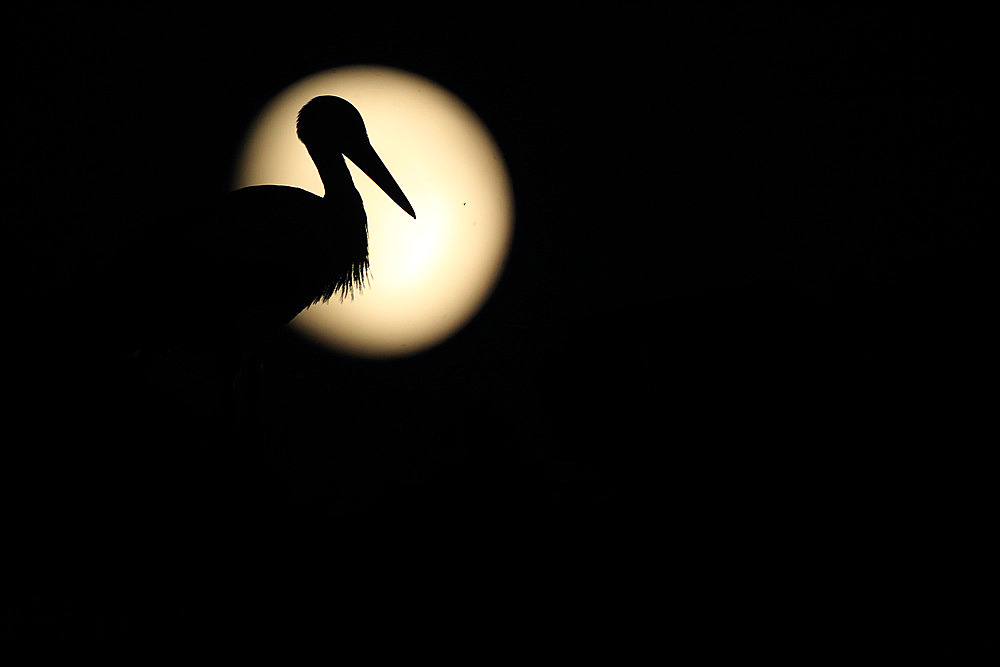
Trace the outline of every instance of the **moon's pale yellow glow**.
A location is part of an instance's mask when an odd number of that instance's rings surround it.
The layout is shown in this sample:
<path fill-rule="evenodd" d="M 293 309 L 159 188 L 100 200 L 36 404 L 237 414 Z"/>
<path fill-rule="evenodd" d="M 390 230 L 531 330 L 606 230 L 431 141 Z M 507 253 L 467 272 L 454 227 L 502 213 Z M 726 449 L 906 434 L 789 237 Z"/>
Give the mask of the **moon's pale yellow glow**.
<path fill-rule="evenodd" d="M 388 358 L 418 352 L 441 342 L 459 330 L 484 304 L 500 275 L 510 245 L 513 221 L 513 194 L 502 155 L 482 121 L 454 95 L 428 79 L 396 69 L 378 66 L 350 66 L 318 73 L 293 84 L 268 103 L 249 130 L 234 176 L 234 189 L 257 184 L 292 185 L 323 195 L 323 185 L 305 148 L 295 135 L 295 121 L 300 107 L 317 95 L 335 95 L 350 101 L 363 116 L 371 143 L 413 206 L 417 217 L 414 221 L 348 160 L 353 180 L 362 197 L 369 221 L 371 284 L 354 298 L 314 305 L 295 318 L 291 324 L 305 336 L 346 354 Z"/>

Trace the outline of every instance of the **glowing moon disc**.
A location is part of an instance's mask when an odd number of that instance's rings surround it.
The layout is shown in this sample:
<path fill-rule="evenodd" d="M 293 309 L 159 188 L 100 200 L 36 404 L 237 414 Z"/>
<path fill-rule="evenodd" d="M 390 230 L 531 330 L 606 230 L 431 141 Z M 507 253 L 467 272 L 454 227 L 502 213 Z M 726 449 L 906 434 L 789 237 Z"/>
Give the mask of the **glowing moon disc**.
<path fill-rule="evenodd" d="M 458 331 L 482 306 L 498 280 L 510 245 L 513 222 L 513 195 L 502 155 L 482 121 L 459 99 L 435 83 L 411 73 L 380 66 L 350 66 L 318 73 L 291 85 L 266 105 L 249 130 L 234 176 L 234 189 L 257 184 L 288 184 L 322 195 L 324 189 L 311 159 L 294 132 L 297 113 L 304 104 L 317 95 L 337 95 L 351 102 L 364 117 L 370 141 L 415 209 L 417 220 L 413 220 L 348 160 L 354 182 L 363 199 L 369 222 L 371 285 L 352 300 L 315 305 L 295 318 L 291 324 L 305 336 L 342 352 L 360 356 L 389 357 L 414 353 L 439 343 Z"/>

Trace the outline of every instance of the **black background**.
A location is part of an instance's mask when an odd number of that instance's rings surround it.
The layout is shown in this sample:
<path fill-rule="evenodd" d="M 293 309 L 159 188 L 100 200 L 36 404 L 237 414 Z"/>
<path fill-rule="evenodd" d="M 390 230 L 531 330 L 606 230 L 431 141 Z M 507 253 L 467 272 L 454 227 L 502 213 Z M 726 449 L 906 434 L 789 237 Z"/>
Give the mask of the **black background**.
<path fill-rule="evenodd" d="M 985 287 L 981 192 L 993 175 L 984 158 L 992 133 L 984 103 L 991 61 L 978 16 L 871 10 L 670 8 L 618 3 L 576 6 L 511 5 L 363 10 L 326 9 L 51 9 L 13 17 L 5 44 L 5 227 L 7 234 L 9 428 L 4 446 L 12 601 L 5 609 L 7 631 L 26 637 L 261 638 L 297 631 L 341 641 L 365 630 L 382 639 L 412 630 L 432 644 L 453 645 L 460 635 L 507 646 L 532 636 L 560 645 L 619 651 L 649 632 L 693 636 L 713 651 L 751 640 L 782 646 L 821 627 L 864 639 L 876 622 L 842 621 L 914 593 L 908 548 L 978 499 L 972 464 Z M 157 221 L 173 207 L 226 192 L 243 133 L 261 106 L 288 84 L 322 69 L 354 63 L 390 64 L 429 77 L 461 97 L 489 126 L 507 159 L 516 194 L 516 232 L 505 274 L 484 310 L 455 338 L 417 357 L 378 363 L 336 357 L 281 331 L 265 344 L 251 422 L 232 428 L 219 408 L 220 381 L 200 359 L 163 356 L 141 365 L 119 348 L 116 328 L 131 312 L 104 280 L 124 256 L 155 255 L 174 228 Z"/>

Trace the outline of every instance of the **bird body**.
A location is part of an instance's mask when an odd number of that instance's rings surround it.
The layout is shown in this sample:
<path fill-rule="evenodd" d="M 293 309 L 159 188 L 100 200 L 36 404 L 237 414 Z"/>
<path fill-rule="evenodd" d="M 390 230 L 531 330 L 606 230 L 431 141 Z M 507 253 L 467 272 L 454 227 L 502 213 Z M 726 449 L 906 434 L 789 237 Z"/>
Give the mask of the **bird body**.
<path fill-rule="evenodd" d="M 215 208 L 197 214 L 189 235 L 180 239 L 175 248 L 162 251 L 170 264 L 153 268 L 156 279 L 140 281 L 146 318 L 141 326 L 161 334 L 217 340 L 250 338 L 286 323 L 306 307 L 337 295 L 346 299 L 362 289 L 368 280 L 368 225 L 363 203 L 345 161 L 345 156 L 376 182 L 398 205 L 415 218 L 412 207 L 372 147 L 360 114 L 349 102 L 334 96 L 320 96 L 307 103 L 298 114 L 297 133 L 316 165 L 325 189 L 323 197 L 296 187 L 277 185 L 255 185 L 229 193 Z"/>
<path fill-rule="evenodd" d="M 198 292 L 205 286 L 212 286 L 208 292 L 201 292 L 198 301 L 207 301 L 199 318 L 229 323 L 236 330 L 252 330 L 283 325 L 306 307 L 334 296 L 348 297 L 365 286 L 368 269 L 367 218 L 359 196 L 351 198 L 327 198 L 295 187 L 264 185 L 245 188 L 229 194 L 211 224 L 201 232 L 196 244 L 198 256 L 194 263 L 204 273 L 190 277 L 193 291 Z"/>

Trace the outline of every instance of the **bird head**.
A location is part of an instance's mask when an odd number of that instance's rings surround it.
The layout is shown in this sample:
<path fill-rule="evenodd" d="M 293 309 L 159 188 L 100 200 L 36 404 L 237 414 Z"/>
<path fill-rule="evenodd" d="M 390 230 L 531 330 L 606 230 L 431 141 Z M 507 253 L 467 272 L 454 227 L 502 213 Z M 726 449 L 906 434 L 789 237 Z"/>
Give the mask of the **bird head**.
<path fill-rule="evenodd" d="M 326 95 L 313 98 L 299 111 L 296 128 L 298 137 L 311 151 L 315 148 L 325 151 L 336 151 L 349 159 L 380 187 L 393 201 L 412 217 L 416 217 L 412 206 L 371 145 L 364 122 L 359 111 L 347 101 L 339 97 Z"/>

